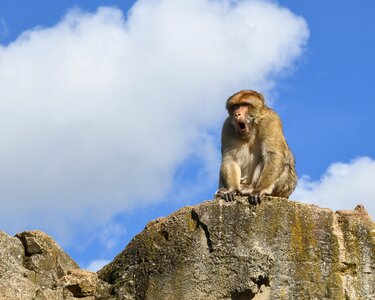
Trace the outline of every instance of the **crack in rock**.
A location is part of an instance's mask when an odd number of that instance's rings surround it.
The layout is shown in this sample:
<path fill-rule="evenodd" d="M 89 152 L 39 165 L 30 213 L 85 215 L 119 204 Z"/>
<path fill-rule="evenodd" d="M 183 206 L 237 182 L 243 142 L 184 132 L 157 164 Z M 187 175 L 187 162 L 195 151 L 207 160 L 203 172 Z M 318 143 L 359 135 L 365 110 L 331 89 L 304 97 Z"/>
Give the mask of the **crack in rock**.
<path fill-rule="evenodd" d="M 212 253 L 214 250 L 212 241 L 210 237 L 210 233 L 208 229 L 208 226 L 201 221 L 199 216 L 197 212 L 194 210 L 191 211 L 191 215 L 192 219 L 196 222 L 196 228 L 201 227 L 203 230 L 205 234 L 208 248 L 210 253 Z"/>

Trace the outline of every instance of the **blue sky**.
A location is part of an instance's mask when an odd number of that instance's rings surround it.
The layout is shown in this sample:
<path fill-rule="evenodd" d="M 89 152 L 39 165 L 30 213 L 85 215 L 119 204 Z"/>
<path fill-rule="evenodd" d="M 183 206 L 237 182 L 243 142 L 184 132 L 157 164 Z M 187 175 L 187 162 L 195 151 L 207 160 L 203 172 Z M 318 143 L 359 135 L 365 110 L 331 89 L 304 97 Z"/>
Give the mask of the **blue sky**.
<path fill-rule="evenodd" d="M 282 117 L 286 137 L 296 157 L 299 185 L 291 199 L 315 204 L 333 209 L 352 209 L 361 202 L 375 218 L 375 144 L 374 140 L 375 48 L 375 21 L 371 13 L 375 10 L 374 1 L 280 1 L 211 1 L 205 0 L 183 1 L 170 0 L 158 1 L 0 1 L 0 211 L 0 228 L 10 234 L 29 229 L 40 229 L 52 235 L 81 266 L 94 268 L 118 254 L 134 235 L 142 230 L 148 221 L 166 215 L 186 205 L 192 205 L 212 198 L 217 186 L 221 124 L 225 117 L 224 103 L 228 96 L 240 89 L 256 89 L 264 93 L 269 103 Z"/>

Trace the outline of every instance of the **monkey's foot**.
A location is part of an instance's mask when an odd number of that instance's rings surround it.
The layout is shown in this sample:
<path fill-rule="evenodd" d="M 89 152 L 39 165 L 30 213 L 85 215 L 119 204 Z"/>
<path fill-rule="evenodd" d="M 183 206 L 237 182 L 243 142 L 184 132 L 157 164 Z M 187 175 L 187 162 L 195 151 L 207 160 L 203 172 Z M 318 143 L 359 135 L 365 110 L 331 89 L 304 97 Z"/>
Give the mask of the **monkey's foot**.
<path fill-rule="evenodd" d="M 261 196 L 257 195 L 249 195 L 248 199 L 249 203 L 249 204 L 254 205 L 260 204 L 261 202 Z"/>
<path fill-rule="evenodd" d="M 239 194 L 242 196 L 248 196 L 252 195 L 252 194 L 254 190 L 254 188 L 252 186 L 248 185 L 241 185 L 241 187 L 239 191 Z"/>

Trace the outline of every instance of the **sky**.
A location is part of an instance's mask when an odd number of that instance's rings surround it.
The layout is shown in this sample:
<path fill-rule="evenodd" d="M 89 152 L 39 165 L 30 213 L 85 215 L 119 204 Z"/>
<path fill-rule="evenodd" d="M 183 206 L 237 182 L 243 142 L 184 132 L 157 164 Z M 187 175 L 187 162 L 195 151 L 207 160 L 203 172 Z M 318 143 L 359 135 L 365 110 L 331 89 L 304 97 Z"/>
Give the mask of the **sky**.
<path fill-rule="evenodd" d="M 25 230 L 39 229 L 51 235 L 81 267 L 96 270 L 119 253 L 136 234 L 142 231 L 148 221 L 167 215 L 180 208 L 212 199 L 217 187 L 220 162 L 220 130 L 226 116 L 225 101 L 230 95 L 241 89 L 254 89 L 263 93 L 269 106 L 280 114 L 287 140 L 295 156 L 299 183 L 290 200 L 315 204 L 332 210 L 353 209 L 360 202 L 375 219 L 375 141 L 374 136 L 375 54 L 375 3 L 370 0 L 357 1 L 241 0 L 190 0 L 85 1 L 5 0 L 0 2 L 0 229 L 12 235 Z"/>

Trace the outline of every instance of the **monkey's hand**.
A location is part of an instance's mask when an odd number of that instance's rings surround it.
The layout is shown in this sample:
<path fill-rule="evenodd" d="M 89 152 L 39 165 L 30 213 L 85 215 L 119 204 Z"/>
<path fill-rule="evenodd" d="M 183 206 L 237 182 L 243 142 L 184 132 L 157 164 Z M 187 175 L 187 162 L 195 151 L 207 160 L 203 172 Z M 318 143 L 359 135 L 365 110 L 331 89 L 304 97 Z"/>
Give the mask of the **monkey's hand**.
<path fill-rule="evenodd" d="M 223 199 L 228 202 L 234 201 L 235 194 L 236 196 L 238 192 L 235 190 L 230 190 L 225 188 L 221 188 L 215 193 L 215 197 L 219 197 L 219 198 Z"/>

